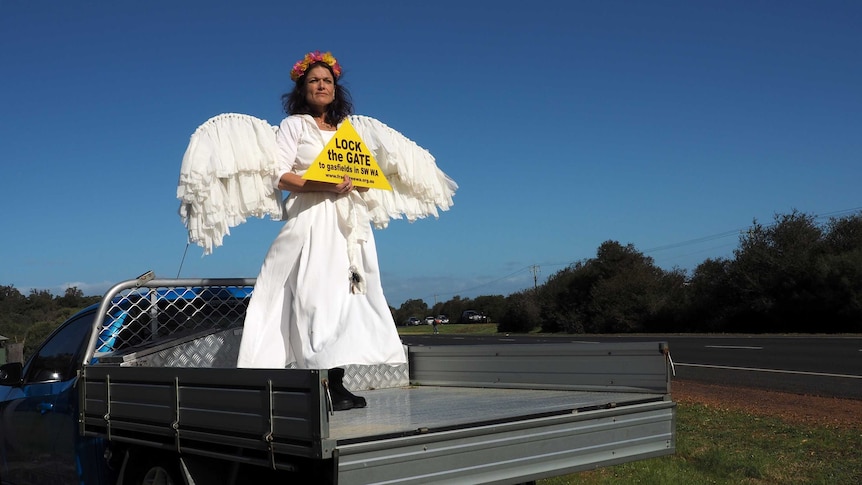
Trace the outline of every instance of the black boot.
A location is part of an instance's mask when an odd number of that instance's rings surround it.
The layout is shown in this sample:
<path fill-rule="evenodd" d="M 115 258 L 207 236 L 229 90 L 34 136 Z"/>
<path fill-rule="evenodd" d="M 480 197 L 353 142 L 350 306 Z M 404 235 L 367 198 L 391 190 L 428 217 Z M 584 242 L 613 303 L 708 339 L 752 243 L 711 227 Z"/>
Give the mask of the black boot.
<path fill-rule="evenodd" d="M 342 382 L 344 370 L 336 368 L 334 369 L 330 369 L 328 373 L 328 391 L 333 411 L 342 411 L 351 409 L 354 407 L 352 399 L 340 390 L 343 386 Z"/>
<path fill-rule="evenodd" d="M 344 409 L 357 408 L 363 408 L 367 406 L 367 401 L 362 397 L 356 396 L 343 386 L 343 379 L 345 371 L 343 368 L 334 368 L 329 370 L 330 389 L 333 401 L 333 407 L 337 410 L 342 410 L 335 407 L 336 395 L 339 401 L 350 400 L 351 406 Z"/>
<path fill-rule="evenodd" d="M 330 388 L 330 393 L 332 401 L 332 407 L 333 411 L 342 411 L 351 409 L 354 407 L 353 402 L 348 396 L 342 396 L 335 394 L 337 393 Z"/>

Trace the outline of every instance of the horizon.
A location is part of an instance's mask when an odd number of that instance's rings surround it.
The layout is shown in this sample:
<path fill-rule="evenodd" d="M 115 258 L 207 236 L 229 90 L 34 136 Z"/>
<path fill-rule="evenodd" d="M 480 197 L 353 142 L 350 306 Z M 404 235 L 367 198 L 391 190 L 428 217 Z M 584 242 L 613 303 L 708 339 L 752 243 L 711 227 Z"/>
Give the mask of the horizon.
<path fill-rule="evenodd" d="M 89 295 L 152 269 L 159 277 L 255 277 L 281 222 L 254 219 L 234 228 L 211 256 L 187 242 L 176 193 L 180 164 L 192 132 L 209 118 L 228 111 L 249 114 L 277 125 L 282 118 L 280 95 L 290 88 L 289 69 L 309 50 L 332 51 L 344 69 L 343 78 L 359 114 L 375 117 L 427 149 L 459 186 L 451 211 L 411 224 L 399 219 L 375 233 L 384 290 L 391 307 L 407 301 L 513 294 L 543 281 L 566 266 L 592 257 L 604 240 L 633 245 L 665 271 L 677 267 L 689 272 L 707 258 L 731 257 L 741 233 L 755 220 L 764 223 L 794 210 L 824 218 L 862 209 L 857 183 L 862 177 L 862 29 L 862 3 L 838 0 L 822 3 L 793 0 L 781 3 L 656 1 L 495 2 L 492 9 L 482 2 L 330 2 L 322 24 L 309 21 L 293 6 L 272 0 L 239 4 L 222 0 L 175 2 L 31 2 L 0 0 L 0 100 L 4 153 L 0 192 L 8 209 L 3 219 L 0 284 L 61 294 L 72 285 Z"/>

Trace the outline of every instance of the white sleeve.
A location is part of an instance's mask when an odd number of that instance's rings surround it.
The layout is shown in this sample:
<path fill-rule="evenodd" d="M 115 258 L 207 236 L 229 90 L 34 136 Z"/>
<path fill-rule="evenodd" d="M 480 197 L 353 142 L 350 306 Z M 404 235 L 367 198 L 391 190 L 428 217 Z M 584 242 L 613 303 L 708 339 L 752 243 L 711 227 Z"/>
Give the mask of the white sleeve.
<path fill-rule="evenodd" d="M 278 188 L 278 184 L 281 177 L 286 173 L 293 172 L 297 157 L 298 145 L 302 131 L 302 119 L 297 116 L 287 116 L 281 123 L 277 133 L 276 140 L 277 149 L 276 153 L 277 169 L 277 176 L 274 181 L 275 187 Z"/>

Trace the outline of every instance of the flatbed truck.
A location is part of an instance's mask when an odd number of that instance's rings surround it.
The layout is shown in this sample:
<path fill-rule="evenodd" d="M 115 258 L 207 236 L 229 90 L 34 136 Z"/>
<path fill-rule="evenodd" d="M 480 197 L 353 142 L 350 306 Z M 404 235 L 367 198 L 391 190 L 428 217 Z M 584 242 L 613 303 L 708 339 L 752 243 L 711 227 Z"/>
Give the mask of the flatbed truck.
<path fill-rule="evenodd" d="M 367 399 L 368 407 L 332 413 L 327 369 L 237 369 L 236 359 L 246 307 L 254 287 L 254 279 L 157 279 L 147 276 L 114 285 L 97 304 L 74 315 L 51 335 L 25 364 L 11 363 L 0 367 L 0 482 L 4 485 L 43 484 L 185 484 L 223 485 L 272 483 L 389 484 L 518 484 L 626 462 L 672 454 L 675 450 L 675 403 L 671 400 L 669 354 L 664 342 L 405 346 L 407 364 L 396 366 L 347 366 L 344 384 Z"/>

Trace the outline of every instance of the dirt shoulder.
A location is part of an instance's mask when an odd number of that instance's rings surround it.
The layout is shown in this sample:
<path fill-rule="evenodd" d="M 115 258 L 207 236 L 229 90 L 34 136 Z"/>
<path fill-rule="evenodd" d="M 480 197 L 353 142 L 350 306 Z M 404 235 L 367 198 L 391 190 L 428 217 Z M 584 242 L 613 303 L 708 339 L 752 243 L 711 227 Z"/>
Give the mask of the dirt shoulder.
<path fill-rule="evenodd" d="M 672 384 L 672 396 L 675 401 L 682 404 L 691 403 L 699 403 L 715 408 L 741 411 L 754 415 L 779 417 L 792 422 L 833 427 L 853 427 L 862 429 L 862 400 L 843 399 L 811 396 L 748 388 L 716 385 L 684 380 L 674 380 Z"/>

